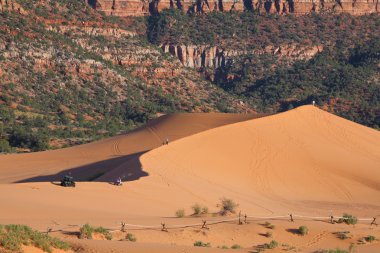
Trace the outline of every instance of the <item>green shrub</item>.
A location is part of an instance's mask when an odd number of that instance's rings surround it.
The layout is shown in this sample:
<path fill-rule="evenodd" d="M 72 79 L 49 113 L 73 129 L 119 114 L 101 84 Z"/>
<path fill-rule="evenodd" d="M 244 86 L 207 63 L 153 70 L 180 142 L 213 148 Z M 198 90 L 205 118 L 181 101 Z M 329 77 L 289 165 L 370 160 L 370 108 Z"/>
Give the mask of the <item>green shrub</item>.
<path fill-rule="evenodd" d="M 197 204 L 197 203 L 193 205 L 192 208 L 195 215 L 197 215 L 201 214 L 202 208 L 199 204 Z"/>
<path fill-rule="evenodd" d="M 274 225 L 269 222 L 265 222 L 264 225 L 266 228 L 271 229 L 275 229 L 275 225 Z"/>
<path fill-rule="evenodd" d="M 197 247 L 211 247 L 211 244 L 209 243 L 205 243 L 201 241 L 196 241 L 193 245 Z"/>
<path fill-rule="evenodd" d="M 185 210 L 184 209 L 181 209 L 177 210 L 175 214 L 177 216 L 175 217 L 182 218 L 185 216 Z"/>
<path fill-rule="evenodd" d="M 98 227 L 94 229 L 94 232 L 99 233 L 104 235 L 107 240 L 112 240 L 112 234 L 106 229 L 102 227 Z"/>
<path fill-rule="evenodd" d="M 340 231 L 342 232 L 337 232 L 335 233 L 339 239 L 343 240 L 351 238 L 350 234 L 349 236 L 350 232 L 348 231 Z"/>
<path fill-rule="evenodd" d="M 335 249 L 327 250 L 323 250 L 316 252 L 319 253 L 350 253 L 345 250 L 344 250 L 337 248 Z"/>
<path fill-rule="evenodd" d="M 238 205 L 238 204 L 233 201 L 233 200 L 225 198 L 222 198 L 221 201 L 221 208 L 220 212 L 222 215 L 226 215 L 228 213 L 235 213 L 235 210 Z"/>
<path fill-rule="evenodd" d="M 22 245 L 32 245 L 43 250 L 43 251 L 51 253 L 53 248 L 61 249 L 66 250 L 70 249 L 70 245 L 56 238 L 53 238 L 48 235 L 32 229 L 29 227 L 22 225 L 7 225 L 5 226 L 0 226 L 0 243 L 3 248 L 11 252 L 18 253 L 22 253 Z"/>
<path fill-rule="evenodd" d="M 300 226 L 298 230 L 299 234 L 301 234 L 303 236 L 307 235 L 309 231 L 307 227 L 305 226 Z"/>
<path fill-rule="evenodd" d="M 92 239 L 93 237 L 94 228 L 89 225 L 90 224 L 87 224 L 83 225 L 80 229 L 80 233 L 79 238 L 82 239 Z"/>
<path fill-rule="evenodd" d="M 136 242 L 137 239 L 134 234 L 128 233 L 127 232 L 126 239 L 127 241 Z"/>
<path fill-rule="evenodd" d="M 272 232 L 269 231 L 265 233 L 264 236 L 268 238 L 272 238 Z"/>
<path fill-rule="evenodd" d="M 371 243 L 375 241 L 376 239 L 376 237 L 371 235 L 370 235 L 366 237 L 365 238 L 366 241 Z"/>
<path fill-rule="evenodd" d="M 278 242 L 274 240 L 272 240 L 269 244 L 267 243 L 266 242 L 263 246 L 264 249 L 273 249 L 277 247 L 278 247 Z"/>
<path fill-rule="evenodd" d="M 192 206 L 193 212 L 194 215 L 207 214 L 208 212 L 208 207 L 204 206 L 203 207 L 199 204 L 197 203 Z"/>
<path fill-rule="evenodd" d="M 231 249 L 241 249 L 241 246 L 237 244 L 235 244 L 231 246 Z"/>
<path fill-rule="evenodd" d="M 343 214 L 342 218 L 339 219 L 338 222 L 341 223 L 343 222 L 349 225 L 353 225 L 357 224 L 357 217 L 353 216 L 354 215 L 346 214 L 347 213 Z"/>
<path fill-rule="evenodd" d="M 218 246 L 218 248 L 223 249 L 229 249 L 229 247 L 225 245 L 221 245 L 223 246 Z"/>

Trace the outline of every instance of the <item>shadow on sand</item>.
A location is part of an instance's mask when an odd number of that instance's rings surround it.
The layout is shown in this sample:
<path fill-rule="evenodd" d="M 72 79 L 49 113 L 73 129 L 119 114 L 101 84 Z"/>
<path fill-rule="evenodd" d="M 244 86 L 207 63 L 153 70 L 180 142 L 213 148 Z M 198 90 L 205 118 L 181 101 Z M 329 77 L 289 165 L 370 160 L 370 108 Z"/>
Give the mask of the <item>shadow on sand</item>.
<path fill-rule="evenodd" d="M 89 182 L 93 181 L 100 182 L 114 182 L 120 176 L 124 182 L 133 181 L 140 179 L 142 177 L 148 176 L 148 174 L 142 170 L 142 166 L 139 159 L 145 152 L 141 152 L 125 156 L 122 156 L 77 167 L 65 170 L 55 174 L 33 177 L 21 180 L 14 183 L 41 182 L 51 182 L 60 181 L 65 175 L 69 175 L 73 177 L 75 181 L 84 182 Z"/>

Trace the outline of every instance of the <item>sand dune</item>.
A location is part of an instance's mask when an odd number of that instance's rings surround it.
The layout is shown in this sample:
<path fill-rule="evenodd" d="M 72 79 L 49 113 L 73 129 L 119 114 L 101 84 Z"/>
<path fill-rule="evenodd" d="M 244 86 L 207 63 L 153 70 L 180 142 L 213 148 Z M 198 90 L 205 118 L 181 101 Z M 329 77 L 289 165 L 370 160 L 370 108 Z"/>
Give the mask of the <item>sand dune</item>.
<path fill-rule="evenodd" d="M 358 204 L 369 205 L 380 205 L 380 132 L 333 115 L 311 106 L 304 106 L 291 111 L 276 115 L 209 130 L 177 141 L 168 146 L 161 147 L 145 154 L 141 158 L 143 169 L 151 175 L 147 180 L 157 177 L 175 192 L 181 191 L 189 194 L 188 199 L 214 198 L 223 194 L 233 196 L 241 201 L 243 208 L 257 212 L 269 212 L 277 213 L 286 209 L 304 209 L 308 207 L 316 213 L 315 206 L 320 206 L 323 210 L 335 208 L 341 204 L 340 210 Z M 166 196 L 175 195 L 167 191 Z"/>
<path fill-rule="evenodd" d="M 102 177 L 98 180 L 115 180 L 105 176 L 101 176 L 128 161 L 137 158 L 141 153 L 160 146 L 167 138 L 171 141 L 203 131 L 215 127 L 259 117 L 262 115 L 251 115 L 221 114 L 216 113 L 204 114 L 194 113 L 196 114 L 185 114 L 167 115 L 151 121 L 145 126 L 125 135 L 122 135 L 92 143 L 64 149 L 36 153 L 7 155 L 0 155 L 0 183 L 40 181 L 46 181 L 57 180 L 70 170 L 71 174 L 78 180 L 92 180 Z M 130 175 L 133 179 L 145 174 L 138 171 L 129 171 Z"/>
<path fill-rule="evenodd" d="M 167 116 L 152 122 L 146 127 L 137 130 L 132 133 L 73 148 L 32 154 L 0 156 L 0 192 L 10 194 L 0 194 L 0 223 L 24 223 L 39 229 L 50 228 L 76 230 L 86 222 L 107 227 L 119 227 L 121 220 L 133 224 L 150 225 L 165 222 L 169 225 L 199 223 L 201 218 L 172 219 L 177 209 L 184 208 L 187 214 L 191 214 L 191 205 L 198 203 L 208 206 L 211 212 L 219 211 L 217 204 L 221 197 L 228 197 L 239 203 L 238 210 L 253 216 L 271 216 L 293 214 L 316 216 L 340 215 L 346 212 L 362 217 L 380 217 L 380 132 L 338 117 L 312 106 L 304 106 L 281 114 L 243 121 L 253 116 L 236 116 L 216 114 Z M 160 252 L 190 252 L 192 244 L 195 240 L 211 241 L 213 246 L 238 243 L 248 247 L 270 241 L 262 235 L 266 230 L 258 220 L 250 225 L 223 224 L 214 227 L 206 233 L 198 228 L 180 229 L 164 233 L 159 230 L 133 230 L 143 243 L 125 247 L 134 252 L 150 252 L 153 246 Z M 303 221 L 298 217 L 296 222 L 276 221 L 275 239 L 294 245 L 303 252 L 313 252 L 321 248 L 348 247 L 350 241 L 338 240 L 333 232 L 351 229 L 354 235 L 353 242 L 368 234 L 380 235 L 379 227 L 370 227 L 367 220 L 354 228 L 344 224 L 334 225 L 325 222 Z M 65 188 L 43 181 L 53 179 L 56 173 L 75 167 L 76 178 L 84 179 L 97 176 L 96 181 L 107 181 L 122 175 L 128 182 L 121 187 L 101 182 L 80 182 L 76 188 Z M 116 252 L 124 246 L 123 242 L 84 242 L 84 252 Z M 288 231 L 306 223 L 311 229 L 310 235 L 302 238 Z M 378 252 L 379 243 L 360 248 L 362 252 Z M 30 178 L 41 182 L 11 184 L 7 182 L 21 181 Z M 171 141 L 168 145 L 160 145 L 167 136 Z M 206 219 L 220 219 L 211 216 Z M 196 249 L 203 252 L 208 249 Z M 155 246 L 148 243 L 161 244 Z"/>

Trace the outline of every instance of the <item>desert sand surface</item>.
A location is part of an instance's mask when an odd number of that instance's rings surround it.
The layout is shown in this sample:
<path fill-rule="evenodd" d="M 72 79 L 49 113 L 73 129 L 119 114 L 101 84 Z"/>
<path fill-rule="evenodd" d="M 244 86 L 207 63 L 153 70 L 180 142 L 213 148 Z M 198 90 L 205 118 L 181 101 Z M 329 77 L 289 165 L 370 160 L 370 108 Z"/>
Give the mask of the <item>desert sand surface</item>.
<path fill-rule="evenodd" d="M 0 155 L 0 183 L 25 182 L 42 182 L 62 179 L 62 175 L 70 172 L 74 176 L 76 180 L 88 181 L 99 180 L 110 180 L 104 174 L 123 164 L 127 161 L 135 159 L 144 152 L 160 146 L 167 139 L 171 141 L 222 125 L 234 123 L 263 116 L 259 114 L 234 114 L 212 113 L 207 114 L 196 113 L 192 114 L 184 114 L 166 115 L 151 121 L 145 126 L 124 135 L 121 135 L 87 144 L 63 149 L 34 153 L 22 154 Z M 130 180 L 140 175 L 130 175 Z M 129 171 L 129 173 L 137 174 L 137 172 Z"/>
<path fill-rule="evenodd" d="M 274 239 L 282 245 L 269 252 L 283 252 L 287 250 L 299 252 L 315 252 L 320 249 L 330 249 L 338 247 L 347 250 L 351 242 L 355 244 L 356 252 L 374 253 L 380 251 L 380 242 L 358 244 L 360 239 L 371 234 L 380 238 L 380 227 L 370 225 L 372 217 L 380 217 L 380 132 L 338 117 L 312 106 L 303 106 L 290 111 L 275 115 L 243 121 L 247 116 L 226 122 L 225 118 L 217 124 L 205 123 L 213 117 L 196 115 L 194 117 L 186 115 L 188 123 L 154 126 L 154 135 L 148 127 L 140 129 L 131 134 L 73 148 L 25 155 L 8 155 L 0 158 L 0 204 L 0 224 L 13 223 L 22 223 L 43 231 L 48 227 L 54 228 L 54 234 L 76 244 L 78 252 L 228 252 L 217 248 L 217 246 L 238 244 L 242 246 L 241 252 L 256 252 L 261 245 Z M 78 177 L 82 179 L 95 174 L 90 168 L 102 173 L 94 182 L 79 182 L 76 188 L 63 188 L 49 181 L 55 179 L 50 173 L 59 173 L 67 168 L 98 162 L 116 156 L 125 156 L 138 153 L 133 159 L 127 159 L 106 168 L 102 165 L 77 169 Z M 236 218 L 236 213 L 226 217 L 216 215 L 219 209 L 217 205 L 222 197 L 230 198 L 239 204 L 237 210 L 248 215 L 249 224 L 238 225 L 236 220 L 209 226 L 209 229 L 200 229 L 202 220 L 213 221 Z M 80 226 L 87 223 L 112 229 L 114 241 L 96 240 L 78 240 L 76 235 Z M 341 215 L 349 213 L 364 219 L 354 226 L 343 224 L 330 224 L 327 217 Z M 125 233 L 118 231 L 123 221 L 129 224 L 136 224 L 142 227 L 127 227 L 127 232 L 135 234 L 138 239 L 136 243 L 116 241 L 125 237 Z M 210 214 L 202 217 L 192 216 L 191 206 L 195 203 L 208 206 Z M 104 182 L 121 175 L 127 182 L 120 187 Z M 350 231 L 352 238 L 347 240 L 338 239 L 335 233 L 339 231 Z M 295 231 L 300 225 L 306 225 L 310 231 L 307 236 L 300 236 Z M 275 225 L 270 239 L 263 235 L 269 231 L 263 224 L 266 220 Z M 198 248 L 191 246 L 198 240 L 211 243 L 212 248 Z M 176 218 L 174 212 L 182 207 L 188 215 L 184 218 Z M 161 223 L 165 223 L 169 228 L 168 232 L 160 231 Z M 142 176 L 127 175 L 129 170 L 138 171 Z M 295 222 L 290 222 L 287 217 L 290 213 L 295 215 Z M 168 145 L 160 145 L 166 137 L 172 140 Z M 45 180 L 25 180 L 46 175 Z M 43 155 L 53 157 L 44 165 Z M 150 229 L 142 226 L 155 226 Z M 183 225 L 198 224 L 188 227 Z M 205 121 L 200 123 L 202 116 Z"/>

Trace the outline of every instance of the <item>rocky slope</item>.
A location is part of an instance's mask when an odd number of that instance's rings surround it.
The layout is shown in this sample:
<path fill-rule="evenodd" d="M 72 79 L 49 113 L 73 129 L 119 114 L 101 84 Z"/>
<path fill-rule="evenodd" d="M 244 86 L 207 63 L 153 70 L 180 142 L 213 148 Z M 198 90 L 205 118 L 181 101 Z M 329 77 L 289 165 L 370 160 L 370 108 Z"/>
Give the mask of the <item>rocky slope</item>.
<path fill-rule="evenodd" d="M 362 15 L 379 12 L 379 0 L 315 0 L 267 0 L 263 1 L 259 0 L 173 0 L 155 0 L 151 1 L 143 0 L 88 0 L 88 3 L 96 9 L 104 12 L 108 15 L 123 16 L 140 16 L 160 12 L 165 9 L 174 8 L 181 10 L 187 13 L 206 13 L 214 11 L 228 12 L 233 11 L 254 10 L 261 13 L 283 14 L 292 13 L 298 15 L 307 14 L 313 12 L 323 12 L 348 13 L 355 15 Z"/>
<path fill-rule="evenodd" d="M 0 152 L 12 150 L 10 146 L 20 148 L 19 150 L 43 150 L 49 147 L 60 147 L 85 142 L 131 129 L 158 115 L 180 111 L 196 112 L 215 111 L 250 111 L 249 107 L 236 98 L 205 80 L 195 71 L 185 68 L 176 58 L 164 53 L 157 47 L 148 43 L 145 37 L 145 21 L 111 18 L 101 15 L 85 4 L 77 1 L 66 0 L 59 3 L 52 1 L 18 1 L 17 9 L 15 1 L 2 2 L 3 10 L 0 15 Z"/>

